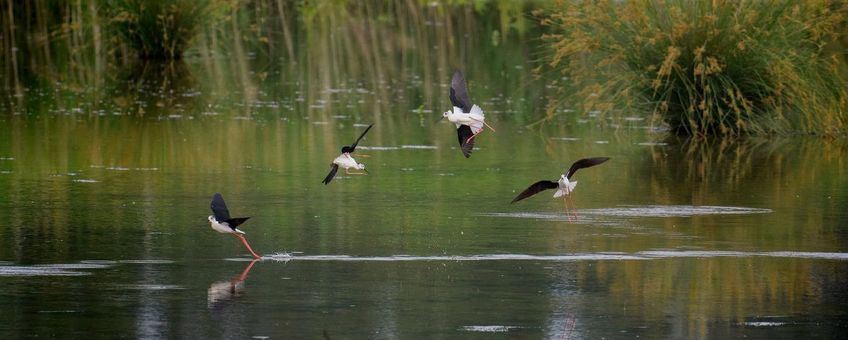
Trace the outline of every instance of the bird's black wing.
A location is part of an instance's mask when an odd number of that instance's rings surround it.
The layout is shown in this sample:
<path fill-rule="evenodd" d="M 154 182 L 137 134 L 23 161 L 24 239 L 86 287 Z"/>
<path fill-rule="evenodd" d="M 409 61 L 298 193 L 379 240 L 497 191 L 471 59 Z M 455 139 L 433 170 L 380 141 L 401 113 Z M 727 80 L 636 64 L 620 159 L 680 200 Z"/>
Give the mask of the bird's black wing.
<path fill-rule="evenodd" d="M 224 222 L 230 219 L 230 215 L 226 205 L 222 196 L 220 193 L 215 193 L 212 199 L 211 204 L 211 209 L 213 212 L 214 218 L 219 222 Z"/>
<path fill-rule="evenodd" d="M 512 200 L 511 203 L 514 203 L 534 195 L 542 191 L 550 189 L 555 189 L 559 186 L 557 182 L 545 180 L 542 180 L 531 185 Z"/>
<path fill-rule="evenodd" d="M 227 220 L 226 221 L 230 228 L 234 229 L 243 223 L 251 217 L 240 217 L 238 218 L 231 218 Z"/>
<path fill-rule="evenodd" d="M 450 92 L 450 99 L 453 106 L 461 108 L 465 113 L 469 113 L 471 109 L 472 105 L 468 95 L 467 89 L 467 85 L 461 70 L 456 70 L 452 78 Z"/>
<path fill-rule="evenodd" d="M 458 135 L 458 139 L 463 155 L 467 158 L 469 158 L 472 152 L 474 145 L 474 139 L 469 140 L 469 138 L 473 136 L 473 133 L 471 129 L 468 125 L 461 125 L 457 130 Z"/>
<path fill-rule="evenodd" d="M 351 153 L 354 151 L 357 145 L 360 141 L 363 138 L 373 125 L 374 124 L 370 124 L 365 130 L 350 147 L 349 151 L 347 152 Z"/>
<path fill-rule="evenodd" d="M 566 178 L 571 179 L 571 177 L 577 170 L 594 166 L 605 162 L 611 158 L 607 157 L 597 157 L 595 158 L 587 158 L 581 159 L 573 163 L 566 173 Z"/>
<path fill-rule="evenodd" d="M 327 184 L 333 179 L 336 174 L 338 170 L 338 165 L 332 162 L 330 171 L 327 176 L 326 176 L 322 182 L 322 183 L 326 185 Z"/>

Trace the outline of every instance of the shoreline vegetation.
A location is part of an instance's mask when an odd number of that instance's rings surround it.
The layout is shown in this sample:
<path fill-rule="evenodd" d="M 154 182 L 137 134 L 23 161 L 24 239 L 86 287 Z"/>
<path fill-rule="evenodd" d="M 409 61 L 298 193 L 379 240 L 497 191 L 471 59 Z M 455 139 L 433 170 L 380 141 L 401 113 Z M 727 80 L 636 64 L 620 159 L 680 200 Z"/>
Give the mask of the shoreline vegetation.
<path fill-rule="evenodd" d="M 376 83 L 385 78 L 404 78 L 404 69 L 417 62 L 429 74 L 436 68 L 454 67 L 452 60 L 468 60 L 472 48 L 459 37 L 472 37 L 487 49 L 485 55 L 498 59 L 495 65 L 468 65 L 493 76 L 502 74 L 505 64 L 525 63 L 534 68 L 537 79 L 522 79 L 519 94 L 550 87 L 550 96 L 527 96 L 546 109 L 521 113 L 516 121 L 546 123 L 590 115 L 613 119 L 625 116 L 643 116 L 679 135 L 722 136 L 793 134 L 844 136 L 848 127 L 848 3 L 841 1 L 703 1 L 681 0 L 620 2 L 616 1 L 509 1 L 499 0 L 430 2 L 413 0 L 382 1 L 182 0 L 151 2 L 138 0 L 78 1 L 0 2 L 2 50 L 5 99 L 20 103 L 28 85 L 61 83 L 70 88 L 100 87 L 125 69 L 138 69 L 138 62 L 171 63 L 185 56 L 199 59 L 214 72 L 222 67 L 216 56 L 229 56 L 248 99 L 256 94 L 247 59 L 281 60 L 270 70 L 287 69 L 293 74 L 299 60 L 327 86 L 336 79 L 365 77 Z M 498 48 L 516 35 L 522 39 L 525 51 L 503 51 Z M 269 70 L 261 70 L 259 80 L 265 83 Z M 330 68 L 321 68 L 310 60 L 319 60 Z"/>
<path fill-rule="evenodd" d="M 556 116 L 556 107 L 569 103 L 582 112 L 596 111 L 605 114 L 616 111 L 650 112 L 656 122 L 664 123 L 676 134 L 700 136 L 729 136 L 767 134 L 845 135 L 848 124 L 848 91 L 846 79 L 846 18 L 848 3 L 841 1 L 701 1 L 681 0 L 620 2 L 619 1 L 556 1 L 549 9 L 537 10 L 534 14 L 549 31 L 542 38 L 546 45 L 548 58 L 540 69 L 558 75 L 555 83 L 563 98 L 549 106 L 546 119 Z"/>

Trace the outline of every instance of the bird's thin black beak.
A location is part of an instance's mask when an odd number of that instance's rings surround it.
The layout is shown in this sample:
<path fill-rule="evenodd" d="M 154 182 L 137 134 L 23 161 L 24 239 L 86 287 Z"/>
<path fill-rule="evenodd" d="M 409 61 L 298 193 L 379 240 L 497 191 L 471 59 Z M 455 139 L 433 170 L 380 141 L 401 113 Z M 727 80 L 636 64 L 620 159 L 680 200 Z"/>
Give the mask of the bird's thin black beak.
<path fill-rule="evenodd" d="M 435 121 L 434 124 L 437 123 L 441 122 L 444 118 L 446 116 L 441 115 L 443 116 L 439 116 L 441 117 Z"/>
<path fill-rule="evenodd" d="M 360 169 L 363 170 L 366 174 L 370 174 L 371 173 L 367 170 L 363 168 L 364 169 Z"/>

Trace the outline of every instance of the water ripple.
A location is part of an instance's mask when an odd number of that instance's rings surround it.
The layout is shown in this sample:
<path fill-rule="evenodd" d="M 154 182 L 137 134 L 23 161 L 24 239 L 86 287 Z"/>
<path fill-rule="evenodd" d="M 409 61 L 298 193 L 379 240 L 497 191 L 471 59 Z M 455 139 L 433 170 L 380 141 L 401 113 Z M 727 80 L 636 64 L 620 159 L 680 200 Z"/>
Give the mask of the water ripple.
<path fill-rule="evenodd" d="M 618 219 L 598 219 L 593 216 L 600 216 L 602 215 L 588 214 L 584 214 L 584 210 L 577 210 L 576 212 L 577 216 L 571 215 L 561 212 L 524 212 L 502 213 L 483 213 L 477 214 L 478 216 L 491 217 L 522 218 L 553 221 L 559 221 L 577 223 L 589 223 L 597 225 L 614 226 L 618 226 L 624 223 L 624 219 L 620 218 L 622 216 L 614 216 Z"/>
<path fill-rule="evenodd" d="M 140 260 L 122 260 L 118 261 L 119 263 L 132 264 L 171 264 L 175 262 L 171 260 L 157 259 L 142 259 Z"/>
<path fill-rule="evenodd" d="M 790 251 L 768 252 L 754 252 L 715 250 L 680 251 L 670 250 L 649 250 L 632 253 L 610 252 L 561 254 L 559 255 L 501 254 L 415 256 L 409 255 L 375 256 L 327 255 L 295 255 L 288 253 L 279 253 L 263 256 L 262 260 L 268 260 L 285 262 L 292 261 L 324 261 L 347 262 L 403 262 L 426 261 L 451 261 L 455 262 L 474 261 L 551 261 L 556 262 L 579 261 L 641 260 L 648 260 L 678 258 L 708 258 L 731 257 L 743 258 L 750 257 L 795 258 L 836 260 L 848 261 L 848 253 L 820 252 L 800 252 Z M 250 261 L 250 259 L 242 258 L 234 258 L 227 260 L 240 261 Z"/>
<path fill-rule="evenodd" d="M 118 285 L 115 287 L 119 289 L 134 290 L 150 290 L 154 291 L 165 290 L 182 290 L 186 288 L 178 285 L 168 284 L 127 284 L 125 285 Z"/>
<path fill-rule="evenodd" d="M 689 217 L 703 215 L 729 215 L 752 214 L 762 214 L 774 212 L 773 210 L 764 208 L 737 207 L 727 206 L 703 206 L 681 205 L 650 205 L 646 206 L 623 206 L 614 208 L 582 209 L 575 210 L 579 220 L 582 215 L 604 216 L 613 217 Z M 478 216 L 499 217 L 526 218 L 554 220 L 568 220 L 568 215 L 561 213 L 512 212 L 514 213 L 483 213 Z"/>
<path fill-rule="evenodd" d="M 109 265 L 92 263 L 77 263 L 73 264 L 50 264 L 26 266 L 10 265 L 0 265 L 0 277 L 5 276 L 78 276 L 91 275 L 87 272 L 79 271 L 85 269 L 101 269 L 110 267 Z"/>
<path fill-rule="evenodd" d="M 396 146 L 357 146 L 358 149 L 365 150 L 385 151 L 388 150 L 399 150 L 400 148 Z"/>
<path fill-rule="evenodd" d="M 48 264 L 26 265 L 10 265 L 0 264 L 0 277 L 7 276 L 82 276 L 92 274 L 79 270 L 96 269 L 104 269 L 112 266 L 108 263 L 84 262 L 79 263 L 63 264 Z"/>
<path fill-rule="evenodd" d="M 501 333 L 508 332 L 512 329 L 517 329 L 521 327 L 515 326 L 491 325 L 471 325 L 469 326 L 464 326 L 459 330 L 463 331 L 474 332 L 497 333 Z"/>
<path fill-rule="evenodd" d="M 437 146 L 429 145 L 401 145 L 400 147 L 403 149 L 438 149 L 438 147 Z"/>
<path fill-rule="evenodd" d="M 0 277 L 9 276 L 79 276 L 90 275 L 90 273 L 75 271 L 50 268 L 27 267 L 23 266 L 0 266 Z"/>
<path fill-rule="evenodd" d="M 625 217 L 688 217 L 700 215 L 726 215 L 749 214 L 760 214 L 774 212 L 770 209 L 742 207 L 720 206 L 703 206 L 681 205 L 650 205 L 648 206 L 627 206 L 615 208 L 587 209 L 578 211 L 577 213 L 597 215 Z"/>
<path fill-rule="evenodd" d="M 757 322 L 745 322 L 740 324 L 740 325 L 752 327 L 771 327 L 782 326 L 786 324 L 785 322 L 776 322 L 761 321 Z"/>

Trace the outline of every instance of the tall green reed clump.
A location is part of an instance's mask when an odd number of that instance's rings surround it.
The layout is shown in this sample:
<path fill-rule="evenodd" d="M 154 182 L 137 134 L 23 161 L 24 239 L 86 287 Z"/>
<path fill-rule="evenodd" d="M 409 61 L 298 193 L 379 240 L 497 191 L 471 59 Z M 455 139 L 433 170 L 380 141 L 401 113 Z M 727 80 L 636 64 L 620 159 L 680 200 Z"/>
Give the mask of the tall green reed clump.
<path fill-rule="evenodd" d="M 591 1 L 557 1 L 552 9 L 537 14 L 552 33 L 542 36 L 549 49 L 548 65 L 562 74 L 560 88 L 577 98 L 576 106 L 583 110 L 641 109 L 651 112 L 677 133 L 699 135 L 731 135 L 761 133 L 784 133 L 841 134 L 848 126 L 848 91 L 843 62 L 826 47 L 841 37 L 848 10 L 848 3 L 841 1 L 803 1 L 781 0 L 744 1 L 730 0 L 685 0 L 615 1 L 595 0 Z M 556 109 L 553 104 L 548 112 L 549 118 Z"/>
<path fill-rule="evenodd" d="M 114 33 L 120 36 L 144 58 L 174 59 L 179 58 L 202 27 L 213 24 L 223 18 L 236 7 L 236 0 L 168 0 L 156 1 L 134 0 L 112 0 L 105 3 L 104 11 L 110 22 Z"/>

